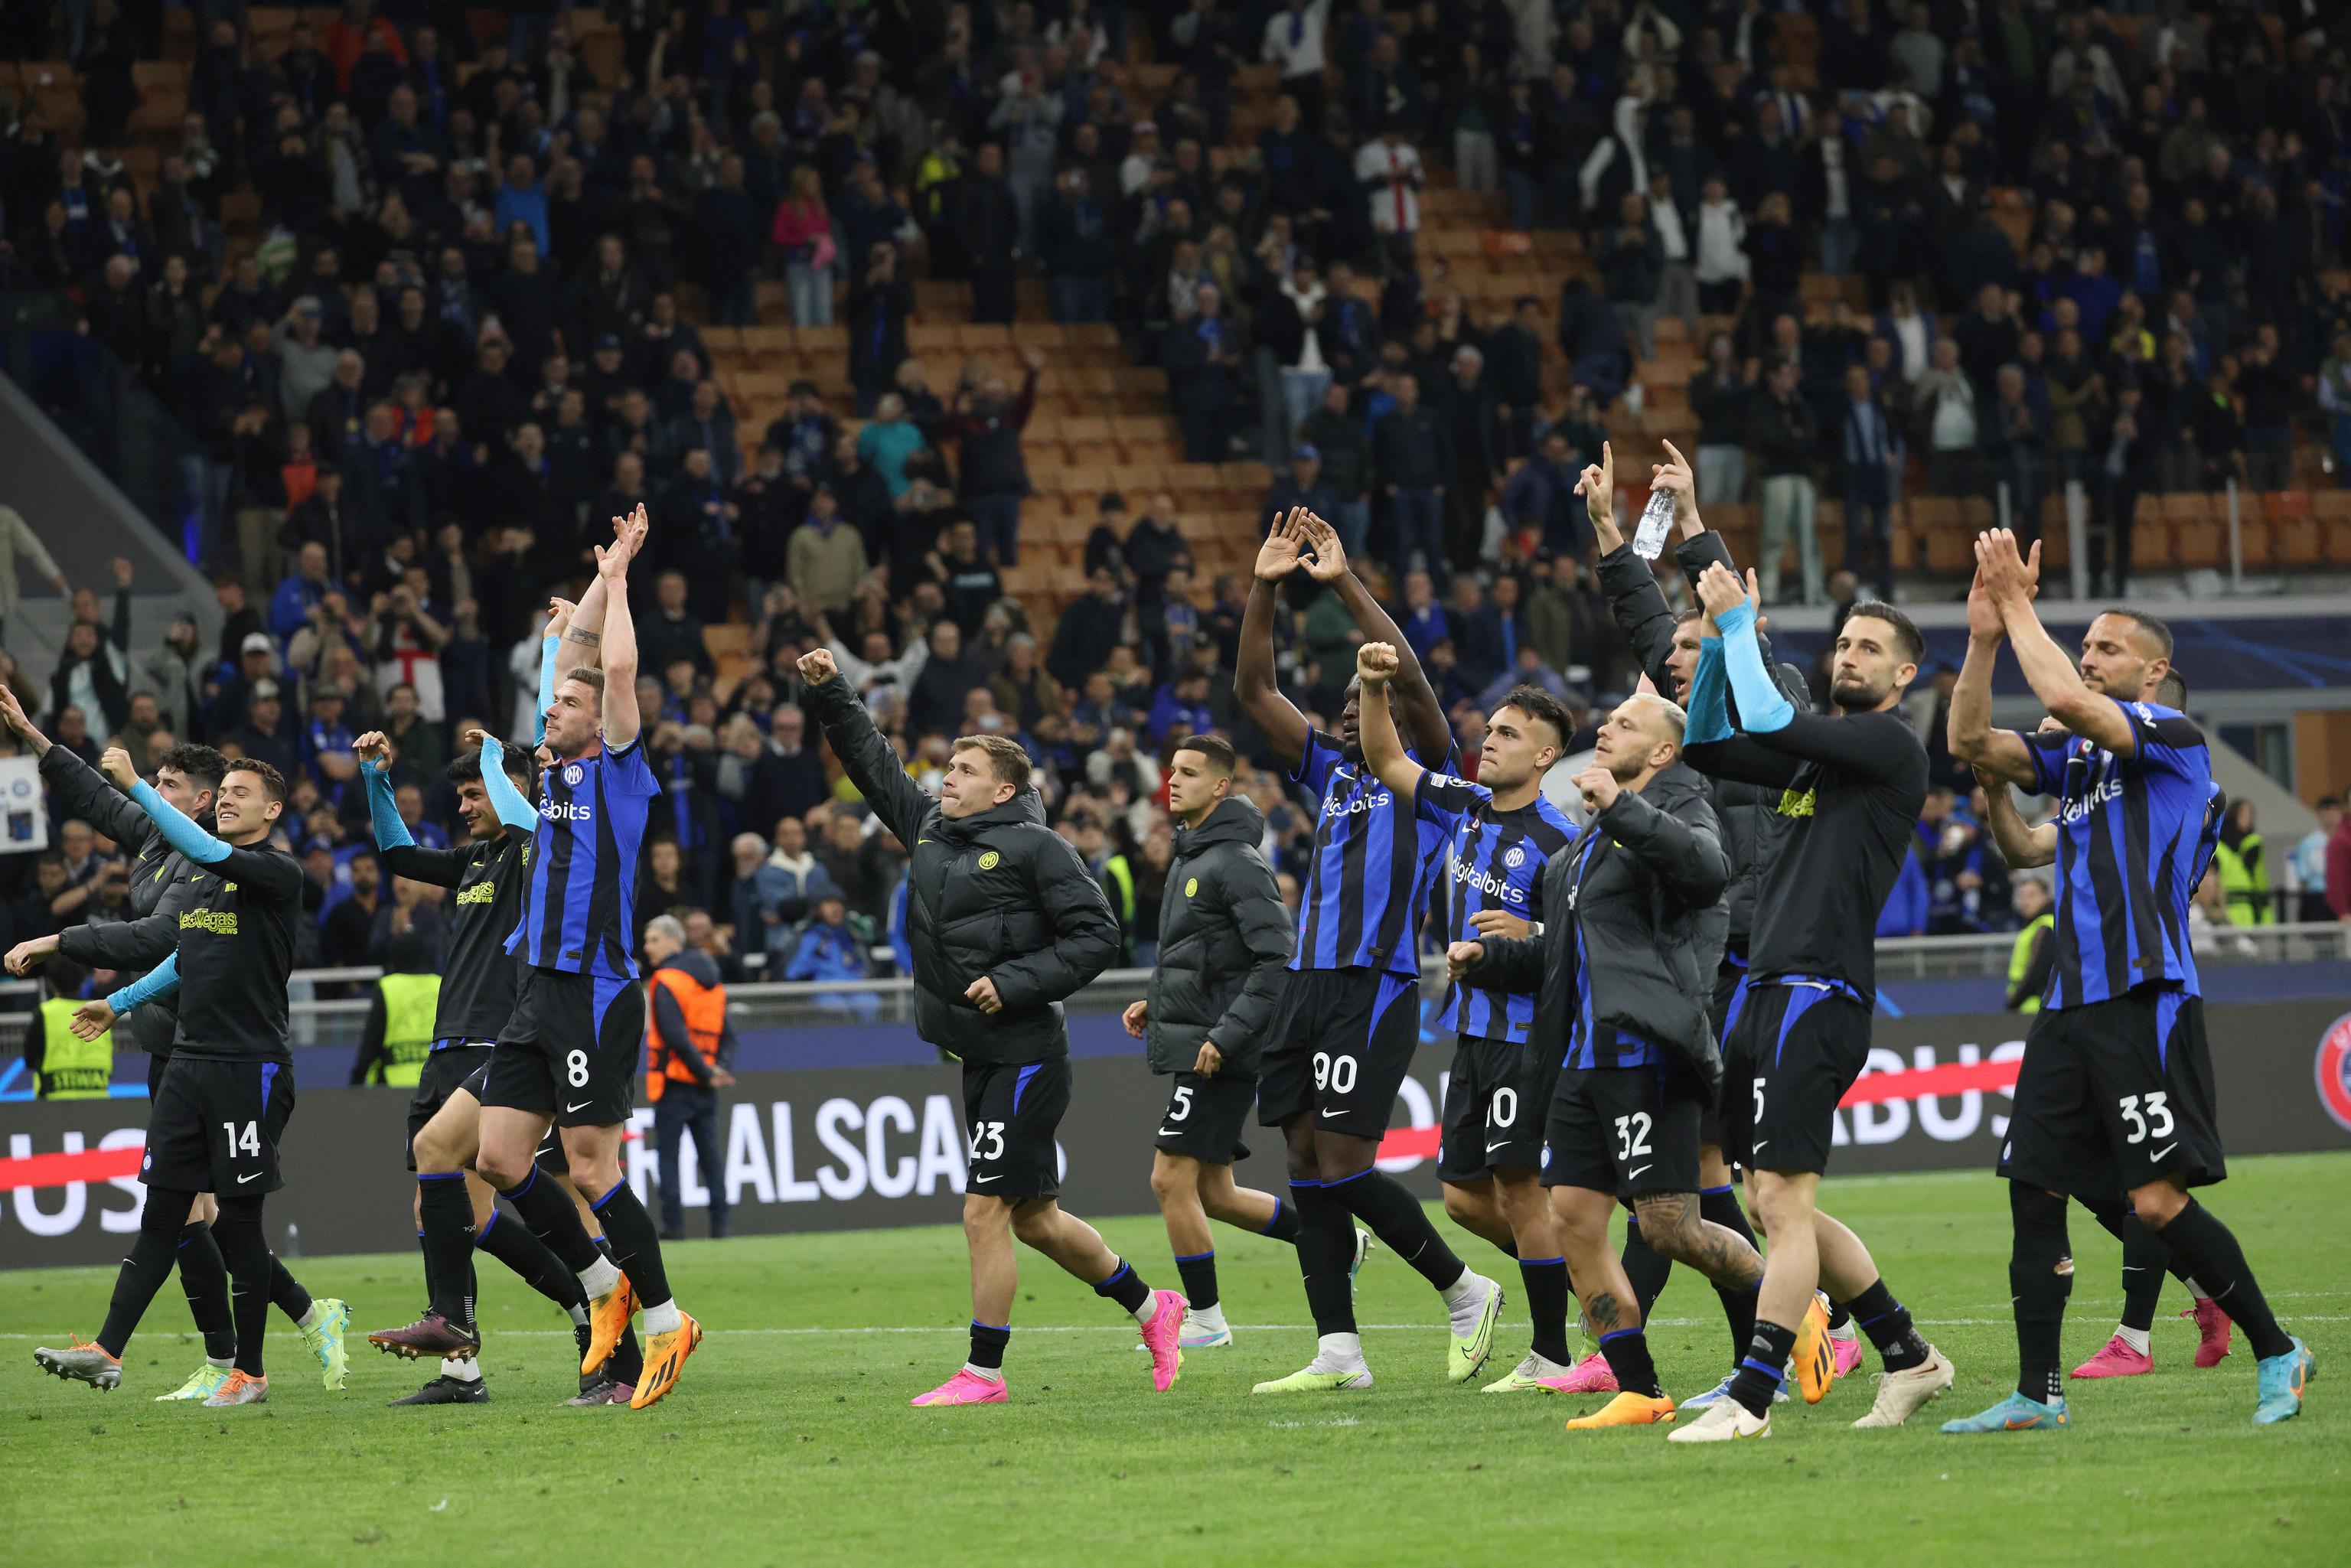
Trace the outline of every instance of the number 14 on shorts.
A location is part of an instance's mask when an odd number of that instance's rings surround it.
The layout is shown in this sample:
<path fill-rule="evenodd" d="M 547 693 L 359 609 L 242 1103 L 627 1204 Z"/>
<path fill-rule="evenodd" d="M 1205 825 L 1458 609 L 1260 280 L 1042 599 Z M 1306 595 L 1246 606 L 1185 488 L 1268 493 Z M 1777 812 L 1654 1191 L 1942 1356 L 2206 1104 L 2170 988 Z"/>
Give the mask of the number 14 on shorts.
<path fill-rule="evenodd" d="M 235 1121 L 225 1121 L 223 1124 L 227 1136 L 229 1151 L 233 1156 L 240 1154 L 258 1157 L 260 1151 L 256 1121 L 249 1120 L 244 1124 L 241 1132 Z"/>

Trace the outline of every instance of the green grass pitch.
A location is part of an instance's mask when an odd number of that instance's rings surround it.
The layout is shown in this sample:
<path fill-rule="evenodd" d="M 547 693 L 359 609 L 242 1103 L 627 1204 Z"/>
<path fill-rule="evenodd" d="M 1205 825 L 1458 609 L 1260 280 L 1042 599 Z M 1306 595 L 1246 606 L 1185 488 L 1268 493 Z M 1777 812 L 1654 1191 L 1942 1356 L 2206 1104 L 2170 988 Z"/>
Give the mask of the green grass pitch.
<path fill-rule="evenodd" d="M 920 1412 L 904 1403 L 959 1364 L 967 1314 L 960 1233 L 949 1228 L 690 1243 L 669 1251 L 678 1297 L 711 1331 L 675 1396 L 648 1413 L 559 1408 L 575 1385 L 560 1315 L 485 1260 L 487 1406 L 386 1410 L 430 1371 L 357 1345 L 348 1391 L 328 1394 L 297 1339 L 273 1335 L 271 1401 L 232 1412 L 151 1404 L 196 1362 L 176 1282 L 165 1285 L 111 1395 L 37 1375 L 31 1347 L 98 1328 L 113 1275 L 96 1269 L 0 1275 L 0 1539 L 12 1563 L 507 1563 L 1048 1565 L 1373 1564 L 1840 1563 L 2336 1563 L 2351 1560 L 2351 1155 L 2245 1160 L 2211 1204 L 2240 1233 L 2282 1315 L 2319 1354 L 2308 1413 L 2283 1428 L 2252 1428 L 2253 1362 L 2241 1336 L 2219 1370 L 2196 1371 L 2179 1288 L 2168 1287 L 2149 1377 L 2077 1387 L 2072 1431 L 1957 1439 L 1933 1424 L 1991 1402 L 2012 1377 L 2004 1194 L 1986 1174 L 1830 1181 L 1828 1205 L 1868 1239 L 1895 1289 L 1959 1369 L 1956 1389 L 1900 1431 L 1855 1433 L 1875 1358 L 1815 1409 L 1782 1406 L 1769 1443 L 1697 1450 L 1670 1448 L 1658 1429 L 1567 1435 L 1561 1421 L 1599 1401 L 1488 1396 L 1445 1383 L 1443 1314 L 1416 1274 L 1374 1251 L 1358 1301 L 1378 1387 L 1366 1395 L 1252 1398 L 1250 1383 L 1294 1370 L 1312 1351 L 1292 1255 L 1276 1243 L 1219 1232 L 1223 1292 L 1238 1343 L 1191 1356 L 1174 1392 L 1155 1396 L 1117 1312 L 1025 1251 L 1007 1406 Z M 1710 1291 L 1677 1271 L 1651 1334 L 1669 1392 L 1694 1393 L 1718 1378 L 1729 1347 Z M 350 1299 L 358 1332 L 406 1321 L 422 1296 L 415 1257 L 304 1258 L 295 1267 L 314 1291 Z M 2076 1211 L 2077 1282 L 2064 1344 L 2070 1364 L 2103 1343 L 2120 1305 L 2118 1248 Z M 1176 1283 L 1163 1230 L 1149 1216 L 1109 1221 L 1104 1233 L 1155 1282 Z M 1454 1234 L 1465 1259 L 1508 1281 L 1513 1300 L 1489 1377 L 1524 1351 L 1516 1270 L 1479 1242 Z"/>

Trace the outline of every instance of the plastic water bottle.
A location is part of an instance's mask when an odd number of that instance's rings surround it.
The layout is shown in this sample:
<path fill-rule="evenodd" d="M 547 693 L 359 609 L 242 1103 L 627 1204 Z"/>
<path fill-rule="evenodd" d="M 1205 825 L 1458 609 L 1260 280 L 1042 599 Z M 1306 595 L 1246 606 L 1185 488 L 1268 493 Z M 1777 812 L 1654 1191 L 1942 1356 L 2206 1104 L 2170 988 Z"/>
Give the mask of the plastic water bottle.
<path fill-rule="evenodd" d="M 282 1257 L 298 1260 L 301 1256 L 298 1224 L 290 1220 L 287 1225 L 285 1243 L 282 1251 Z"/>
<path fill-rule="evenodd" d="M 1633 546 L 1635 554 L 1645 559 L 1655 560 L 1660 556 L 1671 532 L 1676 515 L 1674 498 L 1664 489 L 1654 489 L 1650 493 L 1638 522 Z"/>

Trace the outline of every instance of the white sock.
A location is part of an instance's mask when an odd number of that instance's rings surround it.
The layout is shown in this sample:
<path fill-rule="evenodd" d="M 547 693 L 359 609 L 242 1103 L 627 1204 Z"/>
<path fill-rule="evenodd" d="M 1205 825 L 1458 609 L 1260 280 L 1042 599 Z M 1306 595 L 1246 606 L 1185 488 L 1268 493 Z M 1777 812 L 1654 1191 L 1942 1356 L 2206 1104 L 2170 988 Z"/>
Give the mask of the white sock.
<path fill-rule="evenodd" d="M 1154 1291 L 1147 1294 L 1144 1301 L 1136 1308 L 1133 1310 L 1132 1314 L 1140 1326 L 1147 1326 L 1155 1319 L 1160 1309 L 1159 1292 Z"/>
<path fill-rule="evenodd" d="M 441 1375 L 455 1381 L 473 1382 L 480 1380 L 481 1375 L 477 1363 L 472 1360 L 460 1361 L 444 1358 L 441 1364 Z"/>
<path fill-rule="evenodd" d="M 1483 1297 L 1479 1288 L 1487 1282 L 1465 1266 L 1461 1274 L 1452 1284 L 1443 1288 L 1441 1292 L 1449 1309 L 1458 1312 Z"/>
<path fill-rule="evenodd" d="M 235 1365 L 234 1358 L 213 1358 L 207 1357 L 207 1365 L 216 1370 L 226 1372 L 233 1370 Z"/>
<path fill-rule="evenodd" d="M 311 1304 L 300 1317 L 296 1320 L 298 1327 L 305 1331 L 316 1329 L 323 1315 L 315 1299 Z"/>
<path fill-rule="evenodd" d="M 988 1383 L 1000 1384 L 1005 1380 L 1001 1367 L 987 1368 L 967 1362 L 963 1369 L 967 1375 Z"/>
<path fill-rule="evenodd" d="M 643 1308 L 644 1328 L 649 1335 L 676 1331 L 682 1327 L 681 1315 L 672 1298 L 655 1305 L 648 1305 Z"/>
<path fill-rule="evenodd" d="M 595 1262 L 587 1269 L 579 1271 L 579 1277 L 583 1287 L 591 1301 L 609 1292 L 617 1285 L 621 1277 L 620 1271 L 611 1260 L 600 1254 Z"/>
<path fill-rule="evenodd" d="M 1204 1308 L 1188 1308 L 1189 1315 L 1202 1326 L 1217 1330 L 1226 1330 L 1228 1325 L 1219 1302 Z"/>
<path fill-rule="evenodd" d="M 1849 1319 L 1843 1324 L 1833 1327 L 1830 1332 L 1830 1338 L 1844 1342 L 1853 1342 L 1858 1339 L 1858 1331 L 1854 1322 Z"/>
<path fill-rule="evenodd" d="M 2149 1349 L 2149 1331 L 2132 1328 L 2119 1325 L 2115 1335 L 2141 1355 L 2147 1355 Z"/>
<path fill-rule="evenodd" d="M 1360 1333 L 1346 1333 L 1325 1334 L 1319 1337 L 1316 1361 L 1329 1367 L 1354 1367 L 1364 1364 L 1364 1359 Z"/>

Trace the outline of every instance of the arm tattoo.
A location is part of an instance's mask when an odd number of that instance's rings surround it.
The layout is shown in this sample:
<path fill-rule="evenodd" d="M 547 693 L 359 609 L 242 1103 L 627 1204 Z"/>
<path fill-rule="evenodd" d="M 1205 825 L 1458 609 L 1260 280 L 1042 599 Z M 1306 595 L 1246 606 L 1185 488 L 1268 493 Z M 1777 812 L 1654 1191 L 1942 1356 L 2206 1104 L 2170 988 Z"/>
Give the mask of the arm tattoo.
<path fill-rule="evenodd" d="M 582 630 L 575 629 L 569 632 L 568 636 L 569 641 L 590 646 L 601 645 L 601 638 L 600 633 Z"/>

